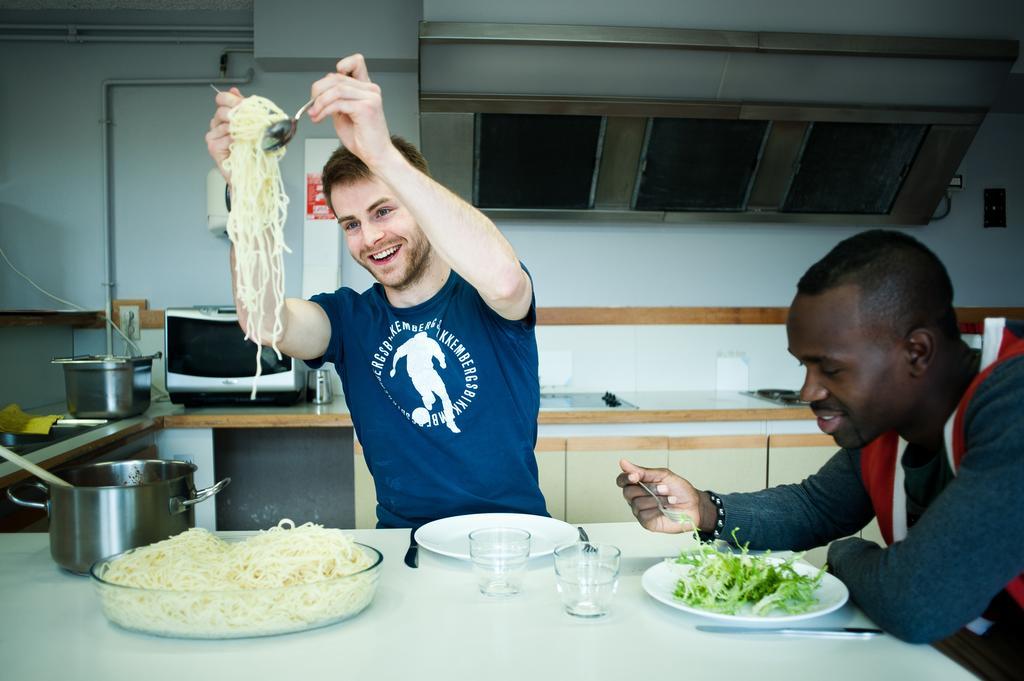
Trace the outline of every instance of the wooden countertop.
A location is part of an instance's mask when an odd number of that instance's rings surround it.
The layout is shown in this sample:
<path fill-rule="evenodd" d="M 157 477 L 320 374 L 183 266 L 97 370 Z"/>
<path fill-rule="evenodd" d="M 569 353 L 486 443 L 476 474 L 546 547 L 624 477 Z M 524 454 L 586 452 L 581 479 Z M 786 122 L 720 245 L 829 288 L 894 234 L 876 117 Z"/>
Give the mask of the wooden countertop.
<path fill-rule="evenodd" d="M 35 464 L 50 469 L 97 451 L 109 445 L 167 428 L 352 428 L 352 419 L 343 398 L 338 396 L 331 404 L 319 405 L 304 403 L 287 406 L 239 406 L 186 409 L 166 402 L 155 402 L 145 414 L 114 422 L 30 453 L 26 457 Z M 805 407 L 784 407 L 739 393 L 720 393 L 713 391 L 617 393 L 620 398 L 636 405 L 636 409 L 569 410 L 555 409 L 541 411 L 538 420 L 539 425 L 562 425 L 667 424 L 678 423 L 812 420 L 814 415 Z M 0 465 L 0 488 L 24 479 L 30 475 L 9 463 L 3 461 Z M 57 406 L 55 413 L 64 407 Z"/>
<path fill-rule="evenodd" d="M 149 411 L 159 418 L 163 428 L 297 428 L 352 427 L 352 419 L 343 399 L 339 398 L 328 404 L 316 405 L 305 402 L 286 406 L 244 406 L 208 407 L 187 409 L 176 405 L 162 404 Z"/>
<path fill-rule="evenodd" d="M 620 398 L 634 404 L 637 408 L 585 410 L 541 409 L 538 424 L 578 424 L 671 423 L 729 421 L 798 420 L 812 419 L 813 415 L 807 407 L 784 407 L 739 393 L 708 391 L 618 392 Z M 352 427 L 352 420 L 342 397 L 327 405 L 316 405 L 305 403 L 282 407 L 250 407 L 240 406 L 188 409 L 165 404 L 149 411 L 150 415 L 161 418 L 162 428 L 257 428 Z"/>

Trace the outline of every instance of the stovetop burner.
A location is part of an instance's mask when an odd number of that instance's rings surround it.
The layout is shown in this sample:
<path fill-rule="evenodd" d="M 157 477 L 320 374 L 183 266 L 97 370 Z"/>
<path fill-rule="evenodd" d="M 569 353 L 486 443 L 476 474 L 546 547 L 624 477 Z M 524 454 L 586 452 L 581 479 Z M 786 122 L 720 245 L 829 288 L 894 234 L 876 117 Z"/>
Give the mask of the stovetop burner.
<path fill-rule="evenodd" d="M 805 406 L 810 403 L 800 399 L 799 395 L 799 391 L 784 389 L 761 389 L 753 391 L 748 391 L 743 394 L 745 394 L 777 404 L 791 406 Z"/>
<path fill-rule="evenodd" d="M 540 397 L 540 410 L 580 410 L 627 409 L 637 409 L 636 405 L 618 397 L 614 393 L 606 392 L 602 395 L 598 393 L 542 393 Z"/>

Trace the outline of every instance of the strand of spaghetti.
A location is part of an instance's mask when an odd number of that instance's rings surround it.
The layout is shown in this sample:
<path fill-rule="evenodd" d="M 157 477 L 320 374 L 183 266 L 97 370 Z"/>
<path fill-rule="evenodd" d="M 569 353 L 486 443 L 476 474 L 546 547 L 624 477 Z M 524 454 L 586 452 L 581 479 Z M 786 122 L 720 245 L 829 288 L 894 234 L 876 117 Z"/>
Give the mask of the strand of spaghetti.
<path fill-rule="evenodd" d="M 235 249 L 236 270 L 235 275 L 237 296 L 247 315 L 245 338 L 256 343 L 256 369 L 250 398 L 256 398 L 257 382 L 262 373 L 262 334 L 265 329 L 264 309 L 268 296 L 272 302 L 271 346 L 277 357 L 282 358 L 276 343 L 282 329 L 281 317 L 284 305 L 284 283 L 283 252 L 291 252 L 285 243 L 283 231 L 287 213 L 288 200 L 280 173 L 279 162 L 285 151 L 285 147 L 269 152 L 263 150 L 263 140 L 267 127 L 280 120 L 287 119 L 287 115 L 269 99 L 252 95 L 242 101 L 230 114 L 230 155 L 224 166 L 231 172 L 232 192 L 232 205 L 227 224 L 227 233 Z"/>

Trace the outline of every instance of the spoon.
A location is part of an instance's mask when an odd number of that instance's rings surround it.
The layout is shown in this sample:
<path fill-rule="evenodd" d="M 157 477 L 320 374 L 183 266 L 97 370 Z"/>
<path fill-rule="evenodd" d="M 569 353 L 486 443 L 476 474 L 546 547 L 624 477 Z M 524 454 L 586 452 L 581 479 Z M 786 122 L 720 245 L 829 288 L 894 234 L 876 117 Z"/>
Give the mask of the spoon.
<path fill-rule="evenodd" d="M 71 485 L 48 471 L 40 467 L 21 456 L 0 445 L 0 455 L 12 463 L 24 469 L 52 485 L 70 487 Z"/>
<path fill-rule="evenodd" d="M 315 97 L 304 104 L 296 113 L 293 117 L 273 123 L 266 130 L 263 142 L 263 148 L 265 152 L 274 151 L 283 147 L 291 141 L 296 131 L 298 121 L 307 108 L 311 106 Z"/>
<path fill-rule="evenodd" d="M 682 511 L 668 508 L 664 506 L 658 495 L 642 481 L 638 481 L 638 484 L 653 497 L 659 509 L 663 515 L 673 521 L 681 524 L 688 519 L 687 514 Z"/>

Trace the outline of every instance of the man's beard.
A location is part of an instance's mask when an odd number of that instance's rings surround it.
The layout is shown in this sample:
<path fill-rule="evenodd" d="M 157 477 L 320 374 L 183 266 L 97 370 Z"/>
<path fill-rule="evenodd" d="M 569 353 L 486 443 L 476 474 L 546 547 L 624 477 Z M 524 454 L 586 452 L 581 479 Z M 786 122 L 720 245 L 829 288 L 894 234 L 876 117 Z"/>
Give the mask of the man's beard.
<path fill-rule="evenodd" d="M 365 262 L 359 262 L 379 283 L 392 289 L 401 291 L 410 288 L 421 280 L 426 273 L 432 256 L 432 246 L 425 240 L 414 242 L 408 241 L 402 247 L 402 251 L 406 251 L 408 264 L 401 279 L 394 283 L 387 283 L 379 278 L 373 267 Z"/>

